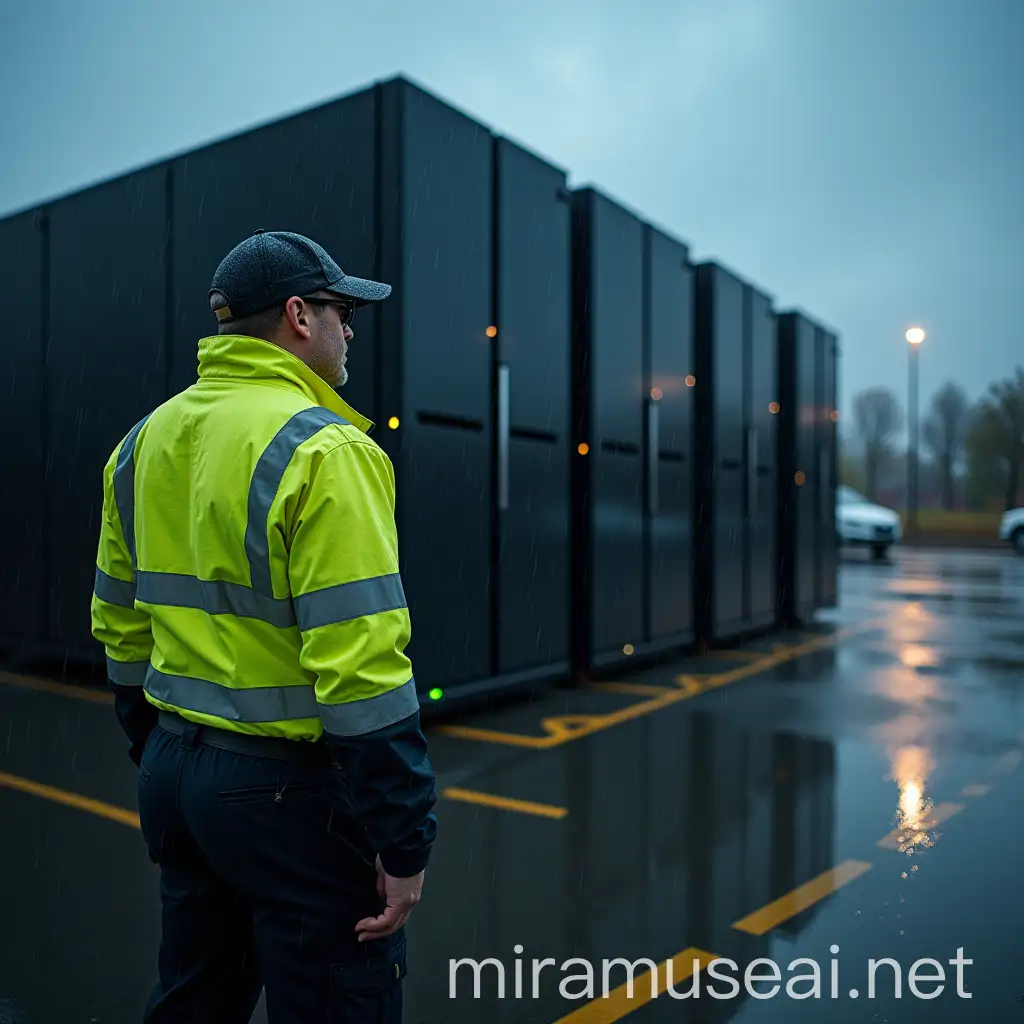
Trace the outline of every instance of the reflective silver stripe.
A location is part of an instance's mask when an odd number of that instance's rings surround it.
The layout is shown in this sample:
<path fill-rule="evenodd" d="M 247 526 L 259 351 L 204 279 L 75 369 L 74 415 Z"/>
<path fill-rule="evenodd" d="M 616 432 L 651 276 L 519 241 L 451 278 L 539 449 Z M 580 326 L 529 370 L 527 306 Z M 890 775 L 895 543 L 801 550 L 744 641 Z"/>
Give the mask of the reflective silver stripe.
<path fill-rule="evenodd" d="M 273 590 L 267 534 L 270 511 L 284 474 L 297 448 L 329 424 L 349 425 L 339 416 L 321 406 L 300 411 L 286 423 L 267 446 L 256 465 L 250 485 L 248 497 L 245 548 L 249 563 L 251 585 L 254 590 L 273 598 Z"/>
<path fill-rule="evenodd" d="M 135 425 L 124 440 L 118 454 L 113 475 L 113 492 L 125 542 L 127 546 L 133 569 L 136 565 L 135 529 L 134 516 L 135 507 L 134 484 L 134 451 L 139 432 L 148 419 L 149 414 Z"/>
<path fill-rule="evenodd" d="M 128 608 L 134 608 L 135 592 L 135 585 L 130 581 L 120 580 L 110 576 L 97 567 L 95 578 L 94 591 L 97 597 L 106 603 Z"/>
<path fill-rule="evenodd" d="M 414 677 L 404 684 L 395 689 L 371 698 L 346 703 L 329 705 L 318 704 L 319 713 L 326 731 L 338 736 L 357 736 L 377 730 L 407 718 L 420 708 Z"/>
<path fill-rule="evenodd" d="M 276 723 L 300 719 L 317 718 L 318 712 L 313 687 L 307 684 L 236 689 L 198 678 L 164 674 L 151 668 L 146 677 L 145 688 L 156 699 L 182 709 L 210 715 L 232 721 L 252 723 L 271 722 Z"/>
<path fill-rule="evenodd" d="M 294 626 L 296 622 L 295 611 L 289 598 L 275 599 L 256 592 L 244 585 L 222 580 L 202 580 L 189 575 L 140 571 L 137 575 L 137 599 L 148 604 L 193 608 L 213 615 L 228 614 L 257 619 L 282 628 Z"/>
<path fill-rule="evenodd" d="M 212 614 L 230 614 L 257 619 L 284 629 L 299 623 L 301 629 L 307 630 L 407 606 L 400 575 L 394 574 L 342 584 L 300 596 L 293 604 L 290 598 L 275 599 L 233 582 L 201 580 L 190 575 L 139 571 L 134 594 L 141 603 L 192 608 Z"/>
<path fill-rule="evenodd" d="M 106 660 L 107 666 L 107 673 L 109 680 L 116 684 L 130 686 L 141 686 L 145 682 L 150 666 L 149 660 L 132 662 L 120 662 L 113 659 L 108 656 Z"/>
<path fill-rule="evenodd" d="M 295 609 L 300 629 L 309 630 L 325 625 L 339 623 L 389 610 L 407 607 L 406 599 L 399 573 L 354 581 L 298 596 L 294 599 Z"/>

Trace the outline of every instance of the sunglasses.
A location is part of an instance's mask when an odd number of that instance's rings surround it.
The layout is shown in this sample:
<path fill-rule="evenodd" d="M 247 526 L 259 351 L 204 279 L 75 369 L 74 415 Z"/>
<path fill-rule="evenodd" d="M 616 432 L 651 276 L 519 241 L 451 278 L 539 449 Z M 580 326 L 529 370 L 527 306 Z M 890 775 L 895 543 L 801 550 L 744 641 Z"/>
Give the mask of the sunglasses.
<path fill-rule="evenodd" d="M 352 324 L 356 307 L 353 299 L 329 299 L 316 296 L 318 297 L 303 297 L 304 301 L 321 305 L 338 307 L 339 317 L 343 325 L 348 326 Z"/>

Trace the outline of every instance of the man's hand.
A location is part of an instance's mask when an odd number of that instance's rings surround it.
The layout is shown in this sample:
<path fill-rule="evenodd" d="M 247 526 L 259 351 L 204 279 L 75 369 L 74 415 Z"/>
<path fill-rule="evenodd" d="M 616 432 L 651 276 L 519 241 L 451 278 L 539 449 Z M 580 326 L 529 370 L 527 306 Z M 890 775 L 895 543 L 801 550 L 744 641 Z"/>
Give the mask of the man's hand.
<path fill-rule="evenodd" d="M 421 899 L 425 872 L 406 878 L 397 878 L 387 875 L 378 856 L 376 862 L 378 894 L 386 899 L 387 905 L 384 915 L 374 918 L 366 918 L 358 922 L 355 927 L 360 942 L 387 937 L 393 934 L 406 923 L 414 907 Z"/>

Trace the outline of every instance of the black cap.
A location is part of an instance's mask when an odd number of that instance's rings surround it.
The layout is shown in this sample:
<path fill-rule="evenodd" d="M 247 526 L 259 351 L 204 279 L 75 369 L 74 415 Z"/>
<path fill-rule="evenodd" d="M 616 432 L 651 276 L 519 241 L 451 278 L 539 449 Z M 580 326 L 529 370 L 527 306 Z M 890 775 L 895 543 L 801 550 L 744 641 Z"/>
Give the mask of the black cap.
<path fill-rule="evenodd" d="M 346 275 L 319 244 L 297 233 L 260 229 L 229 252 L 215 271 L 209 296 L 219 291 L 227 300 L 227 306 L 215 311 L 218 321 L 224 323 L 244 318 L 284 303 L 292 296 L 305 296 L 320 291 L 328 291 L 354 299 L 356 307 L 387 298 L 391 292 L 391 285 Z"/>

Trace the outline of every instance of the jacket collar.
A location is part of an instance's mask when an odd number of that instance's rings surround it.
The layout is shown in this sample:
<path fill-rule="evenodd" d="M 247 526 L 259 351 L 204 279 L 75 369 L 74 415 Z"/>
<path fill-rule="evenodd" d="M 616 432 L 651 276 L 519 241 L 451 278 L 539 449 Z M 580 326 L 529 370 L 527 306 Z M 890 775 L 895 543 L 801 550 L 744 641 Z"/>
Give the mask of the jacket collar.
<path fill-rule="evenodd" d="M 218 335 L 201 339 L 198 346 L 199 380 L 236 380 L 273 383 L 278 386 L 289 386 L 300 391 L 316 404 L 335 413 L 368 435 L 375 425 L 342 400 L 336 392 L 300 359 L 276 345 L 263 340 L 241 335 Z"/>

